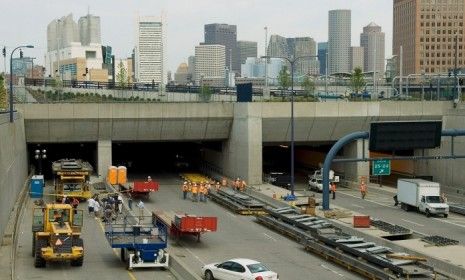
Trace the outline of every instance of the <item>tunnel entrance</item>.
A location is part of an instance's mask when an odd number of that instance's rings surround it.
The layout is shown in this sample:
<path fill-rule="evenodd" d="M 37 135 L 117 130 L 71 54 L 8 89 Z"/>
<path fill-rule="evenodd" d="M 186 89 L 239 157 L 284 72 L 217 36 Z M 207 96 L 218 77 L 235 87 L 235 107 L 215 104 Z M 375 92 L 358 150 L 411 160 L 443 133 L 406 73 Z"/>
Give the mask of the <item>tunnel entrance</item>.
<path fill-rule="evenodd" d="M 27 147 L 29 164 L 35 167 L 36 173 L 39 174 L 39 168 L 42 167 L 42 172 L 46 179 L 51 179 L 53 176 L 51 168 L 52 162 L 60 159 L 71 158 L 84 160 L 89 162 L 94 169 L 94 173 L 96 172 L 97 164 L 97 142 L 85 142 L 83 143 L 28 143 Z M 40 160 L 35 158 L 35 151 L 39 150 L 42 152 L 38 155 L 42 155 L 43 150 L 45 150 L 46 159 L 41 158 Z"/>

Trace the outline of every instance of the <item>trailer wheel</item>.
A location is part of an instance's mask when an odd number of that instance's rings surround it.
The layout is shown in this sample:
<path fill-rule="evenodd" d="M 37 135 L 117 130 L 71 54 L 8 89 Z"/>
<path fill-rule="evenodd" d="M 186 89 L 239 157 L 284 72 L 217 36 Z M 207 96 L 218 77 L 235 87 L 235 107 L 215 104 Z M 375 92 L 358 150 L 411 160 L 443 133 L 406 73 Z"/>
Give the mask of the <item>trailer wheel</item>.
<path fill-rule="evenodd" d="M 444 218 L 447 218 L 448 216 L 448 214 L 444 214 Z"/>
<path fill-rule="evenodd" d="M 403 209 L 403 210 L 408 212 L 410 210 L 409 205 L 405 204 L 406 203 L 401 203 L 401 209 Z"/>
<path fill-rule="evenodd" d="M 46 262 L 44 258 L 42 258 L 41 251 L 41 249 L 47 247 L 48 243 L 46 239 L 39 239 L 36 241 L 35 252 L 35 259 L 34 266 L 37 268 L 42 268 L 46 266 Z"/>

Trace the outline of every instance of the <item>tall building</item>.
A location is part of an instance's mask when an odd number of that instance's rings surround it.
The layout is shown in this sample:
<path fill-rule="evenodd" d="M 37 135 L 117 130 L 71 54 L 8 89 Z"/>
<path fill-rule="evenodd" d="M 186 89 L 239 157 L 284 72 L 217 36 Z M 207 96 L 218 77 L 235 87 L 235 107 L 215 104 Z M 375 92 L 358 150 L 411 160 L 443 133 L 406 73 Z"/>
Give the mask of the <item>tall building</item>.
<path fill-rule="evenodd" d="M 385 33 L 380 29 L 382 28 L 373 22 L 363 28 L 363 32 L 360 36 L 360 44 L 364 49 L 364 71 L 368 72 L 376 70 L 377 77 L 384 77 L 385 69 L 384 67 L 385 63 Z"/>
<path fill-rule="evenodd" d="M 317 52 L 319 64 L 319 71 L 320 75 L 326 75 L 326 69 L 327 59 L 326 54 L 327 56 L 327 51 L 328 43 L 326 42 L 320 42 L 322 43 L 318 43 L 318 52 Z"/>
<path fill-rule="evenodd" d="M 78 23 L 80 39 L 82 45 L 86 46 L 92 44 L 101 44 L 100 18 L 100 17 L 88 14 L 87 16 L 84 16 L 79 19 Z"/>
<path fill-rule="evenodd" d="M 328 33 L 328 44 L 329 74 L 345 72 L 349 72 L 350 64 L 351 31 L 351 10 L 329 10 L 329 20 L 328 24 L 329 28 Z"/>
<path fill-rule="evenodd" d="M 350 70 L 352 71 L 356 68 L 360 68 L 363 72 L 364 70 L 364 47 L 351 47 L 350 56 Z"/>
<path fill-rule="evenodd" d="M 464 22 L 465 4 L 465 0 L 444 1 L 424 0 L 394 0 L 393 9 L 393 55 L 400 56 L 400 45 L 403 49 L 403 76 L 414 73 L 418 74 L 425 73 L 446 73 L 454 68 L 455 60 L 455 41 L 457 37 L 459 47 L 457 51 L 458 62 L 458 68 L 465 67 L 465 48 L 463 48 L 464 42 L 465 26 Z"/>
<path fill-rule="evenodd" d="M 241 67 L 241 77 L 246 78 L 261 78 L 264 82 L 265 74 L 265 59 L 257 58 L 250 58 L 250 57 L 246 59 L 246 61 Z M 268 58 L 267 71 L 268 83 L 271 85 L 278 85 L 278 79 L 279 73 L 284 65 L 283 60 L 278 58 Z"/>
<path fill-rule="evenodd" d="M 280 57 L 295 58 L 305 56 L 315 56 L 310 58 L 303 58 L 296 61 L 294 70 L 296 76 L 306 75 L 310 74 L 315 75 L 319 75 L 319 64 L 316 58 L 316 43 L 311 37 L 307 37 L 287 38 L 277 35 L 271 35 L 269 44 L 268 46 L 267 55 L 273 57 Z M 289 66 L 290 67 L 289 63 L 285 63 Z"/>
<path fill-rule="evenodd" d="M 238 51 L 239 49 L 239 55 L 240 65 L 244 64 L 247 58 L 250 57 L 257 57 L 257 42 L 247 41 L 237 41 Z"/>
<path fill-rule="evenodd" d="M 45 60 L 46 74 L 50 76 L 58 76 L 63 79 L 80 80 L 108 81 L 108 70 L 102 68 L 103 60 L 100 29 L 100 18 L 89 14 L 79 19 L 79 24 L 74 21 L 71 13 L 70 15 L 51 21 L 47 27 L 47 52 L 45 55 Z M 87 76 L 85 71 L 86 67 L 88 70 Z"/>
<path fill-rule="evenodd" d="M 188 73 L 190 76 L 190 81 L 192 82 L 194 80 L 195 74 L 195 56 L 189 56 L 188 59 Z"/>
<path fill-rule="evenodd" d="M 136 48 L 135 46 L 135 76 L 137 82 L 146 83 L 152 83 L 161 84 L 163 81 L 163 50 L 162 23 L 154 17 L 139 17 L 137 21 Z"/>
<path fill-rule="evenodd" d="M 226 59 L 225 55 L 226 53 L 224 45 L 207 45 L 203 44 L 195 47 L 195 83 L 199 85 L 202 84 L 208 84 L 214 86 L 224 86 L 226 81 Z"/>
<path fill-rule="evenodd" d="M 236 25 L 221 24 L 215 23 L 213 24 L 206 24 L 204 27 L 204 43 L 206 44 L 221 45 L 225 46 L 226 67 L 231 68 L 233 72 L 240 72 L 240 68 L 239 53 L 237 45 L 237 29 Z"/>

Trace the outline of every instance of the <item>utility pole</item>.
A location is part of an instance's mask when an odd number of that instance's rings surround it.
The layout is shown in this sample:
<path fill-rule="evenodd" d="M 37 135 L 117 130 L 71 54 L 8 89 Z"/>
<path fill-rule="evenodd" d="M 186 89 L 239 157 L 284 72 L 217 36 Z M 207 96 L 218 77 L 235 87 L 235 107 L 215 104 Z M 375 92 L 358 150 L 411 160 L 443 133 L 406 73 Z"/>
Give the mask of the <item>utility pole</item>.
<path fill-rule="evenodd" d="M 375 43 L 373 61 L 373 96 L 377 95 L 376 94 L 376 72 L 377 70 L 376 65 L 377 67 L 376 59 L 377 61 L 376 53 L 377 45 L 375 41 Z"/>
<path fill-rule="evenodd" d="M 267 63 L 268 65 L 268 60 L 269 59 L 265 58 L 265 83 L 264 94 L 266 90 L 266 95 L 268 95 L 268 76 L 267 67 L 268 69 Z M 264 56 L 268 56 L 267 49 L 267 45 L 268 27 L 266 26 L 264 27 L 265 33 L 265 52 Z"/>
<path fill-rule="evenodd" d="M 399 62 L 400 72 L 399 89 L 399 94 L 401 97 L 403 89 L 403 87 L 402 89 L 403 75 L 403 47 L 401 44 L 400 49 L 400 53 Z"/>
<path fill-rule="evenodd" d="M 454 102 L 458 102 L 459 94 L 459 88 L 457 79 L 458 65 L 458 33 L 456 33 L 455 36 L 455 52 L 454 71 L 454 87 L 456 88 L 455 93 L 456 91 L 456 95 L 454 99 Z"/>
<path fill-rule="evenodd" d="M 325 92 L 327 97 L 328 95 L 328 51 L 326 48 L 325 57 L 326 55 L 325 64 L 326 64 L 325 71 Z"/>

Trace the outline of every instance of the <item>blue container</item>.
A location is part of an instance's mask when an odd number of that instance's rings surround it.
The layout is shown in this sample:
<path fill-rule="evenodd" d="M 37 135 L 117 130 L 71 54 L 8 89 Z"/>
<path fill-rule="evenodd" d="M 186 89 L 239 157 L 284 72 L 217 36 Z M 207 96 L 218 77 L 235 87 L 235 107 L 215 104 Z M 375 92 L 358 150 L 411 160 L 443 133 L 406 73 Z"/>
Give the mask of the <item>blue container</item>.
<path fill-rule="evenodd" d="M 44 176 L 42 175 L 36 175 L 32 176 L 30 184 L 30 197 L 33 198 L 42 198 L 43 196 L 44 180 Z"/>

